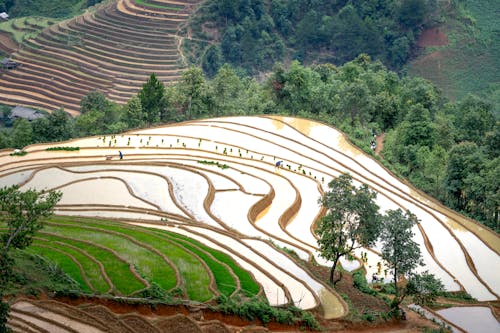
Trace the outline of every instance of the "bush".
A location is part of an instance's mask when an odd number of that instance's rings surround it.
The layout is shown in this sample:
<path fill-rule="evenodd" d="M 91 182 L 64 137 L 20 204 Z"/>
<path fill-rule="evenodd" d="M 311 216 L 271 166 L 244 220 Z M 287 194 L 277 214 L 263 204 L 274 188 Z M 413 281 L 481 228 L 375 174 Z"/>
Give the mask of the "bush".
<path fill-rule="evenodd" d="M 228 297 L 221 295 L 216 300 L 217 304 L 216 309 L 226 314 L 235 314 L 245 319 L 252 320 L 259 319 L 264 324 L 274 321 L 283 324 L 293 324 L 298 323 L 307 328 L 319 330 L 320 326 L 313 315 L 294 306 L 290 306 L 286 308 L 281 308 L 273 307 L 263 298 L 254 297 L 248 300 L 242 300 L 236 297 Z"/>
<path fill-rule="evenodd" d="M 228 169 L 230 167 L 226 164 L 222 164 L 218 162 L 213 161 L 201 160 L 203 161 L 198 161 L 199 164 L 214 165 L 215 165 L 220 168 L 224 170 L 224 169 Z"/>
<path fill-rule="evenodd" d="M 9 155 L 12 156 L 24 156 L 28 154 L 28 152 L 24 151 L 14 151 L 14 152 Z"/>
<path fill-rule="evenodd" d="M 159 300 L 163 300 L 168 297 L 167 296 L 167 292 L 156 283 L 152 282 L 149 288 L 143 290 L 140 294 L 141 297 L 146 298 Z"/>
<path fill-rule="evenodd" d="M 362 292 L 374 296 L 378 294 L 375 290 L 371 289 L 368 285 L 364 274 L 360 271 L 357 271 L 352 274 L 353 279 L 353 285 Z"/>
<path fill-rule="evenodd" d="M 80 149 L 80 147 L 66 147 L 63 146 L 59 147 L 52 147 L 46 148 L 46 151 L 79 151 Z"/>
<path fill-rule="evenodd" d="M 380 291 L 380 292 L 388 294 L 395 294 L 395 289 L 393 284 L 385 284 L 381 286 Z"/>

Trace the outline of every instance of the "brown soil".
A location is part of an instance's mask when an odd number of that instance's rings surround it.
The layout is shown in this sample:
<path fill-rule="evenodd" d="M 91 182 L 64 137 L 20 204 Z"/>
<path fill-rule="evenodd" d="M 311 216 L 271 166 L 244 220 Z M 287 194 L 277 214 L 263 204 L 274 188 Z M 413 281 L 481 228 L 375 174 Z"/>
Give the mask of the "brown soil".
<path fill-rule="evenodd" d="M 376 146 L 375 153 L 376 155 L 380 155 L 380 153 L 383 149 L 384 145 L 385 133 L 381 133 L 383 134 L 377 136 L 376 139 Z"/>
<path fill-rule="evenodd" d="M 7 53 L 11 53 L 18 49 L 18 44 L 13 40 L 9 34 L 4 32 L 0 32 L 0 50 L 5 52 Z"/>
<path fill-rule="evenodd" d="M 448 43 L 448 37 L 443 32 L 438 29 L 440 28 L 432 28 L 423 31 L 417 43 L 418 47 L 438 46 L 447 45 Z"/>

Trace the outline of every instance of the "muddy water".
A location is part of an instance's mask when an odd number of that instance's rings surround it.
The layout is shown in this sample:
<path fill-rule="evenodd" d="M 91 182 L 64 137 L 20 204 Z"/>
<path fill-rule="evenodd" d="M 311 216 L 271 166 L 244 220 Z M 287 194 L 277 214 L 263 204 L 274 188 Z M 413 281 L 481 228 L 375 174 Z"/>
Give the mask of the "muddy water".
<path fill-rule="evenodd" d="M 21 171 L 4 176 L 0 176 L 0 188 L 7 186 L 18 185 L 24 182 L 32 175 L 33 171 L 34 170 L 24 170 L 26 171 Z"/>
<path fill-rule="evenodd" d="M 124 219 L 151 220 L 156 221 L 161 220 L 160 216 L 145 214 L 123 211 L 113 211 L 99 210 L 99 208 L 92 208 L 92 211 L 76 210 L 67 211 L 65 210 L 58 210 L 56 207 L 55 212 L 57 215 L 74 216 L 81 216 L 94 217 L 109 218 Z"/>
<path fill-rule="evenodd" d="M 36 306 L 28 302 L 19 301 L 13 305 L 13 309 L 23 311 L 25 311 L 53 322 L 59 323 L 65 326 L 69 327 L 78 332 L 99 333 L 103 332 L 103 331 L 95 327 L 51 311 Z M 55 325 L 31 316 L 17 313 L 15 315 L 27 320 L 29 322 L 31 322 L 37 326 L 51 332 L 65 332 L 67 331 Z"/>
<path fill-rule="evenodd" d="M 301 198 L 301 204 L 300 209 L 296 215 L 289 221 L 286 230 L 293 236 L 302 241 L 307 243 L 311 247 L 317 248 L 317 243 L 316 239 L 312 233 L 311 228 L 315 218 L 320 211 L 320 204 L 317 202 L 321 195 L 318 189 L 318 184 L 312 179 L 295 173 L 287 172 L 287 176 L 298 190 Z"/>
<path fill-rule="evenodd" d="M 269 185 L 263 180 L 258 178 L 254 175 L 245 173 L 239 170 L 237 166 L 234 166 L 234 168 L 225 169 L 223 170 L 216 166 L 212 166 L 200 164 L 195 161 L 183 161 L 184 164 L 190 165 L 199 169 L 207 169 L 211 167 L 211 169 L 228 177 L 234 181 L 233 185 L 237 183 L 242 186 L 244 191 L 254 194 L 261 194 L 263 195 L 269 193 L 270 189 Z M 215 188 L 219 189 L 215 182 L 214 184 Z M 210 173 L 207 173 L 207 176 L 210 176 Z"/>
<path fill-rule="evenodd" d="M 245 242 L 272 261 L 278 266 L 284 269 L 291 274 L 305 282 L 316 294 L 322 300 L 326 300 L 322 303 L 325 311 L 328 315 L 327 319 L 342 317 L 346 313 L 338 297 L 316 280 L 289 258 L 283 254 L 276 252 L 269 244 L 256 240 L 245 240 Z M 304 301 L 308 301 L 305 299 L 300 303 L 305 306 Z"/>
<path fill-rule="evenodd" d="M 268 255 L 262 256 L 257 253 L 252 251 L 243 244 L 232 238 L 227 236 L 221 235 L 210 230 L 203 230 L 197 227 L 190 227 L 190 229 L 203 233 L 212 239 L 216 239 L 232 249 L 233 250 L 244 255 L 245 257 L 254 262 L 268 272 L 284 285 L 288 289 L 291 294 L 293 302 L 298 306 L 305 309 L 311 308 L 317 305 L 311 293 L 302 282 L 299 281 L 291 275 L 279 269 L 275 265 L 264 259 L 270 255 L 275 256 L 279 256 L 278 252 L 274 250 Z"/>
<path fill-rule="evenodd" d="M 339 301 L 338 297 L 333 294 L 326 288 L 318 292 L 321 303 L 323 307 L 325 319 L 333 319 L 338 318 L 345 315 L 345 309 Z"/>
<path fill-rule="evenodd" d="M 315 280 L 307 273 L 290 259 L 286 256 L 275 250 L 274 248 L 260 240 L 254 240 L 246 239 L 244 242 L 268 259 L 276 266 L 283 269 L 294 278 L 299 279 L 305 283 L 313 292 L 317 293 L 323 286 Z M 303 295 L 295 305 L 305 309 L 313 308 L 318 305 L 316 300 L 310 290 L 303 290 Z M 293 296 L 295 291 L 290 290 Z"/>
<path fill-rule="evenodd" d="M 496 333 L 500 332 L 500 324 L 493 315 L 490 308 L 486 307 L 481 307 L 454 307 L 436 311 L 440 315 L 457 326 L 470 333 Z"/>
<path fill-rule="evenodd" d="M 260 197 L 253 196 L 237 191 L 232 191 L 228 192 L 219 192 L 215 194 L 214 202 L 210 208 L 213 214 L 222 220 L 227 226 L 244 235 L 255 237 L 267 238 L 268 236 L 256 229 L 249 221 L 247 215 L 250 207 L 258 201 Z M 234 201 L 231 205 L 227 203 Z"/>
<path fill-rule="evenodd" d="M 102 205 L 119 205 L 143 208 L 151 210 L 157 210 L 155 207 L 140 200 L 132 196 L 123 182 L 113 179 L 94 179 L 63 186 L 59 190 L 63 192 L 63 196 L 59 204 L 64 205 L 77 205 L 83 203 L 87 205 L 97 204 Z"/>
<path fill-rule="evenodd" d="M 349 272 L 359 268 L 362 266 L 358 260 L 349 260 L 344 257 L 343 256 L 340 260 L 340 262 L 342 266 L 342 268 Z"/>
<path fill-rule="evenodd" d="M 204 168 L 200 168 L 196 166 L 201 172 L 201 170 L 205 171 L 203 172 L 210 180 L 216 191 L 217 190 L 224 190 L 239 191 L 239 187 L 237 183 L 232 180 L 212 172 L 206 171 L 204 170 L 211 170 Z M 216 168 L 220 170 L 220 169 L 216 167 L 211 169 L 215 172 L 219 172 Z"/>
<path fill-rule="evenodd" d="M 91 166 L 82 166 L 66 168 L 66 170 L 84 173 L 78 174 L 83 177 L 95 176 L 99 177 L 112 176 L 117 177 L 125 181 L 131 188 L 134 194 L 141 198 L 158 206 L 162 211 L 187 217 L 173 202 L 168 190 L 168 184 L 166 180 L 158 175 L 143 173 L 144 171 L 140 165 L 136 166 L 110 166 L 95 165 Z M 106 171 L 106 169 L 114 169 L 111 171 Z"/>

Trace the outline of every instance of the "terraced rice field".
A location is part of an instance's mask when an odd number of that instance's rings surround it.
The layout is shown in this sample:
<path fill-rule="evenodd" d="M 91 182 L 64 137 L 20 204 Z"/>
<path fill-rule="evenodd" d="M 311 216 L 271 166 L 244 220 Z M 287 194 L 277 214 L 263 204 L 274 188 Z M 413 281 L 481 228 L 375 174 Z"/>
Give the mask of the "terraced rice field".
<path fill-rule="evenodd" d="M 102 4 L 80 16 L 50 26 L 37 33 L 32 36 L 24 34 L 24 45 L 11 55 L 12 59 L 22 65 L 18 69 L 0 72 L 0 103 L 11 105 L 23 105 L 45 109 L 49 111 L 61 108 L 74 115 L 78 114 L 80 101 L 89 91 L 98 90 L 106 94 L 109 99 L 119 103 L 125 103 L 139 90 L 153 72 L 164 83 L 178 80 L 185 65 L 180 51 L 183 37 L 178 33 L 200 0 L 179 0 L 175 1 L 159 0 L 115 0 Z M 31 28 L 23 22 L 22 27 L 18 27 L 10 32 L 17 36 L 21 30 Z"/>
<path fill-rule="evenodd" d="M 319 123 L 290 117 L 268 116 L 264 117 L 234 117 L 200 120 L 128 132 L 114 136 L 82 138 L 60 143 L 27 146 L 25 156 L 9 156 L 10 151 L 0 152 L 0 186 L 18 184 L 22 187 L 57 189 L 63 192 L 63 197 L 56 210 L 58 215 L 115 218 L 126 225 L 92 223 L 60 217 L 50 223 L 37 240 L 33 251 L 43 252 L 50 245 L 75 257 L 100 257 L 91 253 L 88 244 L 95 243 L 97 251 L 115 251 L 116 266 L 123 260 L 137 267 L 137 275 L 162 276 L 184 275 L 180 266 L 172 257 L 159 255 L 169 253 L 168 246 L 177 246 L 211 268 L 203 270 L 215 284 L 214 288 L 202 291 L 190 291 L 188 278 L 164 279 L 161 283 L 165 289 L 180 285 L 190 298 L 205 300 L 219 293 L 233 293 L 234 288 L 256 293 L 258 288 L 245 286 L 234 267 L 226 267 L 232 261 L 252 275 L 271 304 L 276 305 L 292 302 L 301 308 L 310 309 L 322 305 L 327 319 L 346 315 L 347 307 L 334 291 L 313 277 L 279 247 L 285 247 L 294 251 L 303 259 L 315 258 L 319 263 L 330 264 L 318 256 L 314 224 L 324 212 L 317 202 L 330 181 L 344 171 L 350 172 L 357 186 L 364 182 L 378 193 L 377 201 L 382 211 L 399 208 L 410 209 L 422 221 L 415 228 L 415 241 L 419 243 L 425 264 L 422 270 L 429 270 L 442 280 L 448 291 L 464 290 L 479 300 L 497 300 L 500 290 L 498 278 L 500 242 L 498 236 L 477 223 L 449 210 L 394 176 L 377 162 L 350 144 L 340 131 Z M 87 259 L 84 265 L 93 266 L 93 276 L 80 276 L 89 289 L 104 292 L 111 289 L 118 294 L 129 294 L 146 287 L 147 282 L 135 277 L 132 269 L 127 273 L 137 286 L 125 291 L 99 276 L 95 261 Z M 368 263 L 343 261 L 344 268 L 351 270 L 364 265 L 369 279 L 381 261 L 379 246 L 357 252 L 358 259 L 362 251 L 367 253 Z M 231 270 L 238 278 L 236 284 L 218 279 L 215 272 L 223 268 Z M 136 255 L 122 253 L 119 239 L 126 240 Z M 46 151 L 53 146 L 81 147 L 79 151 Z M 140 266 L 138 256 L 150 258 Z M 162 262 L 165 272 L 155 271 Z M 149 232 L 131 226 L 147 226 Z M 275 166 L 277 161 L 283 161 L 282 169 Z M 122 161 L 118 156 L 119 149 L 125 155 Z"/>
<path fill-rule="evenodd" d="M 15 301 L 11 306 L 9 325 L 13 332 L 45 332 L 74 333 L 78 332 L 93 333 L 119 333 L 150 332 L 154 333 L 167 332 L 190 332 L 194 333 L 213 332 L 229 332 L 228 328 L 216 320 L 199 323 L 188 317 L 181 314 L 151 318 L 134 313 L 115 314 L 106 307 L 99 305 L 83 304 L 77 307 L 54 301 L 34 300 L 21 298 Z"/>

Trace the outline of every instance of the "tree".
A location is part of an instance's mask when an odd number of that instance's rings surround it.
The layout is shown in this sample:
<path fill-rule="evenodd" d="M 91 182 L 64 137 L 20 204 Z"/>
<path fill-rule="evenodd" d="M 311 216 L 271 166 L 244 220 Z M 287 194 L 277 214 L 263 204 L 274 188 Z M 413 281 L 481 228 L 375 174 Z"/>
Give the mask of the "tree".
<path fill-rule="evenodd" d="M 220 47 L 214 44 L 209 46 L 203 55 L 202 60 L 202 67 L 207 76 L 211 78 L 214 77 L 217 72 L 223 63 L 223 56 Z"/>
<path fill-rule="evenodd" d="M 57 202 L 61 199 L 62 193 L 55 191 L 39 191 L 32 189 L 21 192 L 16 186 L 0 188 L 0 210 L 3 214 L 2 219 L 7 225 L 7 231 L 1 234 L 0 239 L 2 242 L 2 250 L 7 251 L 11 248 L 23 249 L 31 244 L 33 234 L 38 230 L 42 228 L 41 218 L 52 215 L 53 209 Z"/>
<path fill-rule="evenodd" d="M 163 111 L 165 102 L 164 95 L 165 97 L 165 87 L 163 83 L 157 79 L 155 73 L 151 74 L 149 79 L 143 86 L 138 95 L 141 103 L 142 109 L 145 114 L 145 119 L 148 124 L 159 122 L 161 113 Z"/>
<path fill-rule="evenodd" d="M 80 112 L 83 114 L 90 111 L 97 111 L 106 112 L 107 107 L 108 108 L 110 103 L 102 92 L 94 90 L 90 92 L 80 100 Z"/>
<path fill-rule="evenodd" d="M 145 121 L 140 99 L 136 96 L 133 96 L 127 103 L 124 107 L 123 118 L 129 128 L 137 128 L 143 126 Z"/>
<path fill-rule="evenodd" d="M 12 135 L 10 141 L 11 145 L 15 148 L 19 148 L 20 149 L 32 143 L 33 137 L 33 130 L 31 125 L 29 121 L 25 119 L 17 119 L 14 124 Z"/>
<path fill-rule="evenodd" d="M 483 167 L 485 159 L 484 153 L 481 150 L 475 143 L 469 142 L 464 142 L 452 147 L 449 153 L 448 165 L 447 166 L 447 176 L 445 180 L 445 184 L 448 195 L 448 201 L 452 206 L 454 208 L 462 210 L 467 206 L 468 194 L 466 182 L 466 179 L 474 174 L 479 174 Z"/>
<path fill-rule="evenodd" d="M 413 295 L 413 302 L 419 305 L 425 306 L 426 305 L 431 305 L 439 294 L 440 292 L 444 291 L 444 286 L 440 280 L 436 278 L 433 274 L 429 274 L 427 270 L 421 274 L 412 274 L 410 277 L 406 286 L 406 295 Z"/>
<path fill-rule="evenodd" d="M 497 125 L 493 111 L 493 105 L 487 102 L 483 99 L 473 95 L 468 95 L 459 105 L 454 121 L 457 131 L 459 141 L 470 141 L 480 145 L 484 142 L 486 133 L 493 130 Z"/>
<path fill-rule="evenodd" d="M 61 198 L 62 193 L 55 191 L 39 191 L 32 189 L 22 192 L 15 186 L 5 187 L 0 189 L 0 221 L 6 224 L 7 229 L 0 234 L 1 247 L 0 250 L 0 332 L 7 332 L 6 326 L 9 308 L 8 304 L 2 301 L 2 292 L 12 276 L 13 261 L 9 255 L 9 250 L 13 248 L 18 249 L 24 249 L 32 243 L 32 239 L 35 232 L 42 228 L 43 225 L 40 219 L 51 215 L 54 207 Z"/>
<path fill-rule="evenodd" d="M 185 98 L 185 102 L 184 109 L 187 119 L 191 119 L 194 116 L 198 116 L 202 114 L 206 108 L 203 102 L 203 99 L 205 91 L 206 82 L 201 69 L 193 66 L 183 72 L 179 87 L 181 92 Z"/>
<path fill-rule="evenodd" d="M 333 264 L 330 273 L 330 282 L 336 284 L 341 278 L 334 282 L 334 273 L 339 260 L 343 256 L 351 254 L 353 250 L 362 246 L 372 246 L 378 237 L 380 228 L 380 216 L 378 212 L 379 208 L 374 201 L 376 197 L 376 193 L 370 190 L 365 183 L 357 189 L 352 183 L 352 178 L 349 174 L 345 173 L 328 183 L 329 189 L 319 201 L 327 210 L 326 214 L 319 222 L 316 232 L 319 237 L 318 241 L 320 254 L 324 258 L 328 260 L 332 260 Z"/>
<path fill-rule="evenodd" d="M 33 132 L 33 136 L 37 142 L 47 141 L 61 141 L 66 140 L 72 137 L 73 133 L 73 124 L 71 119 L 68 113 L 64 112 L 61 108 L 53 112 L 46 117 L 38 118 L 32 122 Z"/>
<path fill-rule="evenodd" d="M 418 244 L 411 239 L 414 235 L 412 228 L 419 222 L 416 216 L 409 211 L 404 212 L 400 209 L 395 210 L 388 210 L 386 214 L 383 218 L 383 225 L 381 234 L 382 248 L 382 257 L 387 264 L 387 267 L 392 271 L 394 278 L 393 280 L 395 292 L 395 296 L 392 302 L 392 307 L 396 309 L 406 296 L 413 292 L 418 293 L 424 286 L 422 281 L 428 281 L 429 278 L 425 275 L 416 277 L 414 271 L 417 267 L 423 265 L 421 254 Z M 407 284 L 405 287 L 398 283 L 402 278 L 411 278 L 412 283 Z"/>

